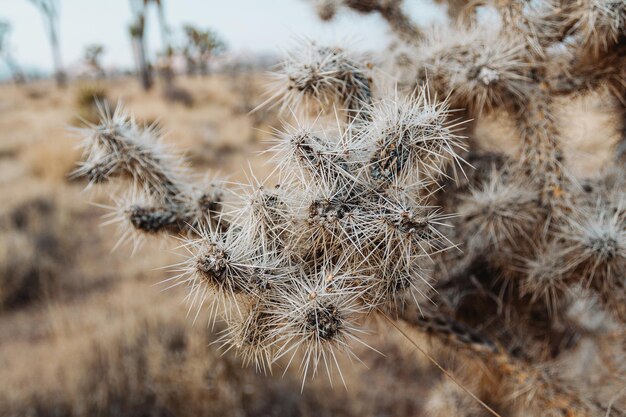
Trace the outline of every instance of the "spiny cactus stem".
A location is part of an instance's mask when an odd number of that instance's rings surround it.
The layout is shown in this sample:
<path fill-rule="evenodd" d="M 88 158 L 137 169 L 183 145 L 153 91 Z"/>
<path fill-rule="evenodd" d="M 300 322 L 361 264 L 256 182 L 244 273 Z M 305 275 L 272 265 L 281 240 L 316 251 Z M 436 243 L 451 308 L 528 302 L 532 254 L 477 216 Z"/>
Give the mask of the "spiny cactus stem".
<path fill-rule="evenodd" d="M 596 90 L 602 87 L 607 87 L 622 103 L 626 98 L 624 95 L 624 79 L 626 75 L 625 69 L 626 65 L 624 58 L 626 55 L 626 41 L 624 45 L 606 53 L 605 55 L 591 59 L 587 58 L 581 59 L 575 59 L 567 65 L 563 66 L 556 74 L 552 74 L 547 81 L 551 95 L 558 96 L 580 94 Z"/>
<path fill-rule="evenodd" d="M 358 12 L 367 13 L 378 12 L 386 20 L 393 31 L 402 39 L 407 42 L 412 43 L 417 42 L 423 36 L 420 30 L 402 10 L 402 0 L 344 0 L 344 4 L 348 7 Z"/>
<path fill-rule="evenodd" d="M 367 110 L 366 112 L 366 107 L 372 104 L 373 95 L 372 90 L 372 80 L 364 74 L 355 71 L 351 78 L 355 79 L 345 88 L 355 91 L 353 92 L 355 93 L 346 95 L 351 98 L 345 103 L 346 107 L 348 122 L 359 121 L 365 122 L 371 120 L 371 116 Z"/>
<path fill-rule="evenodd" d="M 490 407 L 483 401 L 459 382 L 457 380 L 451 373 L 442 366 L 427 352 L 423 349 L 412 339 L 390 318 L 386 314 L 382 313 L 384 318 L 397 330 L 417 349 L 426 356 L 428 360 L 432 362 L 436 367 L 476 401 L 483 407 L 491 414 L 497 417 L 503 417 Z"/>
<path fill-rule="evenodd" d="M 552 107 L 552 98 L 544 86 L 534 86 L 532 92 L 526 105 L 518 108 L 518 125 L 522 139 L 522 169 L 529 178 L 535 178 L 540 189 L 542 201 L 545 205 L 551 208 L 563 208 L 567 197 L 567 192 L 562 165 L 563 151 L 559 142 L 559 133 Z"/>
<path fill-rule="evenodd" d="M 389 24 L 392 29 L 397 33 L 399 37 L 408 42 L 417 42 L 422 36 L 422 34 L 418 27 L 414 25 L 412 21 L 409 18 L 402 10 L 399 3 L 394 1 L 387 1 L 385 6 L 380 9 L 380 14 Z"/>
<path fill-rule="evenodd" d="M 616 145 L 615 150 L 615 162 L 619 165 L 626 166 L 626 106 L 622 109 L 621 122 L 622 124 L 620 134 L 621 132 L 620 138 Z"/>
<path fill-rule="evenodd" d="M 98 138 L 109 151 L 113 154 L 122 156 L 127 159 L 131 163 L 142 167 L 149 175 L 143 178 L 137 177 L 135 172 L 128 168 L 127 169 L 129 175 L 133 176 L 135 180 L 145 181 L 155 191 L 163 190 L 166 201 L 171 202 L 175 200 L 176 196 L 181 195 L 181 188 L 178 181 L 162 168 L 161 160 L 156 156 L 148 152 L 127 140 L 120 138 L 118 132 L 107 129 L 99 133 Z"/>
<path fill-rule="evenodd" d="M 556 384 L 554 378 L 550 378 L 542 372 L 525 363 L 522 359 L 514 357 L 501 346 L 493 342 L 487 337 L 474 329 L 440 313 L 427 311 L 423 309 L 419 312 L 409 309 L 400 310 L 399 319 L 413 328 L 434 338 L 441 343 L 460 353 L 472 358 L 479 358 L 493 374 L 503 378 L 504 382 L 509 384 L 511 392 L 526 392 L 532 385 L 533 397 L 529 399 L 543 405 L 543 409 L 548 410 L 556 409 L 561 410 L 563 416 L 572 417 L 589 417 L 605 415 L 606 411 L 600 405 L 587 403 L 578 394 Z"/>

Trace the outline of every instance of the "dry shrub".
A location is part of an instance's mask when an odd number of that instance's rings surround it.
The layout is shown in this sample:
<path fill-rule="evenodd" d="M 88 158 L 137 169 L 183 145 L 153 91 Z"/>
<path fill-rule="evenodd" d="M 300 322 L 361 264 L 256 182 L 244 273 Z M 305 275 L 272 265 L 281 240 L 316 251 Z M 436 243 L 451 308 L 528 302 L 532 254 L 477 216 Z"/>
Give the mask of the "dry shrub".
<path fill-rule="evenodd" d="M 413 393 L 430 385 L 431 371 L 397 347 L 397 342 L 392 335 L 384 348 L 385 357 L 370 352 L 369 357 L 379 365 L 371 371 L 347 362 L 343 364 L 351 389 L 334 389 L 325 377 L 314 380 L 301 391 L 300 377 L 294 372 L 265 375 L 243 365 L 231 352 L 224 354 L 213 348 L 219 326 L 214 332 L 206 328 L 204 315 L 194 324 L 181 313 L 181 306 L 161 295 L 155 296 L 143 290 L 141 282 L 113 290 L 107 302 L 96 295 L 84 301 L 88 305 L 51 309 L 45 320 L 60 322 L 74 319 L 67 330 L 60 325 L 51 336 L 55 342 L 47 345 L 45 362 L 25 364 L 22 378 L 14 377 L 0 382 L 0 415 L 28 415 L 33 417 L 115 415 L 134 416 L 277 416 L 346 416 L 417 415 L 425 399 Z M 118 301 L 125 298 L 121 293 L 128 293 L 126 303 Z"/>
<path fill-rule="evenodd" d="M 76 235 L 71 233 L 72 214 L 50 193 L 37 192 L 27 196 L 0 215 L 0 308 L 16 308 L 53 294 L 66 287 L 67 282 L 63 282 L 73 273 L 70 269 L 78 243 Z"/>
<path fill-rule="evenodd" d="M 80 153 L 76 146 L 76 141 L 71 138 L 65 138 L 61 139 L 53 138 L 41 138 L 32 145 L 24 148 L 19 155 L 24 164 L 34 176 L 55 183 L 64 182 L 68 180 L 70 174 L 73 170 Z"/>
<path fill-rule="evenodd" d="M 187 321 L 153 308 L 143 312 L 100 312 L 100 329 L 86 341 L 80 335 L 74 340 L 71 335 L 57 336 L 61 348 L 49 352 L 48 359 L 56 368 L 49 376 L 49 381 L 31 380 L 27 386 L 5 385 L 0 392 L 0 414 L 40 416 L 91 416 L 95 415 L 154 416 L 223 416 L 227 415 L 250 416 L 298 416 L 312 411 L 306 401 L 301 403 L 299 384 L 288 379 L 272 378 L 268 381 L 253 370 L 242 369 L 240 363 L 229 355 L 220 356 L 209 345 L 216 337 L 202 325 L 193 326 Z M 73 361 L 66 361 L 67 355 L 71 355 Z"/>
<path fill-rule="evenodd" d="M 31 87 L 26 90 L 26 95 L 29 99 L 36 100 L 41 100 L 46 98 L 48 94 L 49 93 L 45 90 L 40 88 L 35 87 Z"/>
<path fill-rule="evenodd" d="M 93 84 L 83 84 L 79 86 L 75 94 L 75 103 L 77 111 L 77 122 L 84 121 L 94 123 L 98 121 L 98 111 L 97 107 L 98 103 L 104 103 L 108 101 L 107 89 L 102 84 Z"/>
<path fill-rule="evenodd" d="M 164 88 L 163 96 L 166 101 L 173 103 L 179 103 L 188 108 L 192 107 L 194 103 L 194 98 L 190 91 L 182 87 L 173 85 L 169 85 Z"/>

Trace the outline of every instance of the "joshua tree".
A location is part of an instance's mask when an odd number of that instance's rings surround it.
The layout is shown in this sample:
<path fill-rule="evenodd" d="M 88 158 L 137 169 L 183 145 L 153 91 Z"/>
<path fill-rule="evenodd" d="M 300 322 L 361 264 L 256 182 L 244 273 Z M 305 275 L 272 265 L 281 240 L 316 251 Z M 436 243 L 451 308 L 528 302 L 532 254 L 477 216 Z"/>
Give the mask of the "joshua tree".
<path fill-rule="evenodd" d="M 0 20 L 0 58 L 4 61 L 12 75 L 12 77 L 15 83 L 23 83 L 25 79 L 24 75 L 21 69 L 13 57 L 8 40 L 9 35 L 11 30 L 11 26 L 9 22 Z"/>
<path fill-rule="evenodd" d="M 105 108 L 101 123 L 85 129 L 85 160 L 77 172 L 96 184 L 119 176 L 131 180 L 133 188 L 127 199 L 118 199 L 118 217 L 128 235 L 134 229 L 138 236 L 176 234 L 186 236 L 190 255 L 176 279 L 190 288 L 189 302 L 198 308 L 205 303 L 229 325 L 222 341 L 265 370 L 282 357 L 290 364 L 297 361 L 305 378 L 338 366 L 338 351 L 353 357 L 350 347 L 359 342 L 364 318 L 378 314 L 410 338 L 409 329 L 431 335 L 436 352 L 454 353 L 463 358 L 454 373 L 477 388 L 466 397 L 442 383 L 428 403 L 432 415 L 594 416 L 624 416 L 626 406 L 623 393 L 626 307 L 626 173 L 624 167 L 624 136 L 616 145 L 616 156 L 595 178 L 576 177 L 564 156 L 562 131 L 557 111 L 563 97 L 595 93 L 614 101 L 615 113 L 623 119 L 626 70 L 626 2 L 609 0 L 478 1 L 458 12 L 464 17 L 438 28 L 421 29 L 404 14 L 399 0 L 324 1 L 319 9 L 326 20 L 340 7 L 381 14 L 402 41 L 383 60 L 388 66 L 378 73 L 374 64 L 345 49 L 308 43 L 287 57 L 275 80 L 268 103 L 277 103 L 300 119 L 276 139 L 275 158 L 279 186 L 264 181 L 237 188 L 238 203 L 224 210 L 222 185 L 192 183 L 178 159 L 160 145 L 158 129 L 140 126 L 119 107 L 113 115 Z M 477 123 L 494 113 L 515 123 L 520 149 L 514 157 L 486 151 Z M 480 6 L 498 13 L 500 24 L 481 24 Z M 395 87 L 384 89 L 387 73 L 395 76 Z M 588 360 L 579 359 L 583 348 Z"/>
<path fill-rule="evenodd" d="M 51 45 L 53 57 L 53 62 L 55 70 L 55 76 L 58 86 L 61 87 L 65 86 L 66 82 L 66 75 L 63 67 L 59 37 L 59 12 L 60 0 L 30 0 L 41 12 L 48 37 Z"/>
<path fill-rule="evenodd" d="M 100 61 L 101 57 L 105 50 L 103 45 L 99 44 L 88 45 L 85 49 L 84 58 L 87 65 L 100 77 L 104 77 L 105 73 Z"/>
<path fill-rule="evenodd" d="M 185 25 L 183 29 L 187 37 L 187 43 L 184 49 L 184 53 L 187 59 L 188 73 L 192 74 L 197 70 L 203 75 L 207 75 L 209 70 L 208 65 L 212 57 L 222 52 L 226 47 L 225 43 L 216 32 L 210 29 L 202 30 L 191 25 Z"/>
<path fill-rule="evenodd" d="M 163 0 L 150 0 L 156 5 L 157 9 L 163 49 L 161 56 L 162 63 L 161 61 L 159 70 L 162 76 L 166 89 L 177 89 L 173 84 L 174 72 L 172 66 L 172 58 L 174 51 L 171 42 L 171 31 L 166 19 L 164 4 Z"/>
<path fill-rule="evenodd" d="M 167 23 L 164 6 L 164 0 L 148 0 L 148 2 L 152 1 L 157 7 L 159 21 L 159 25 L 163 47 L 165 54 L 169 56 L 171 53 L 170 29 Z"/>
<path fill-rule="evenodd" d="M 147 54 L 147 49 L 145 41 L 145 31 L 147 15 L 147 11 L 150 4 L 154 4 L 157 8 L 160 28 L 163 46 L 163 55 L 166 60 L 163 71 L 167 86 L 171 84 L 173 74 L 171 68 L 171 64 L 170 60 L 172 53 L 172 49 L 170 41 L 170 31 L 165 17 L 164 4 L 163 0 L 130 0 L 133 16 L 133 22 L 130 26 L 130 32 L 138 68 L 138 72 L 143 86 L 145 90 L 149 90 L 153 83 L 151 67 Z"/>
<path fill-rule="evenodd" d="M 152 73 L 149 60 L 147 54 L 145 39 L 146 11 L 148 0 L 130 0 L 131 8 L 133 15 L 133 21 L 129 27 L 130 34 L 137 66 L 138 73 L 142 86 L 145 90 L 149 90 L 153 85 Z"/>

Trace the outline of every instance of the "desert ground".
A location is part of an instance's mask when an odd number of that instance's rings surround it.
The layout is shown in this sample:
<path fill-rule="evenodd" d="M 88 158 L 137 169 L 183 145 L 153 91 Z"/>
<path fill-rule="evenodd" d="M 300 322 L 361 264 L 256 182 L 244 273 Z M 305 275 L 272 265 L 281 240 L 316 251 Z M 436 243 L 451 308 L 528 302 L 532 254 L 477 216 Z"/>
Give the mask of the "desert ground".
<path fill-rule="evenodd" d="M 397 332 L 371 322 L 372 335 L 365 339 L 379 352 L 358 346 L 354 347 L 363 364 L 346 360 L 341 364 L 346 383 L 321 375 L 303 385 L 296 366 L 284 372 L 279 366 L 268 376 L 214 343 L 224 325 L 209 326 L 204 310 L 196 317 L 184 300 L 185 288 L 166 289 L 162 282 L 172 274 L 166 268 L 181 259 L 177 241 L 147 240 L 135 253 L 130 243 L 111 251 L 120 236 L 116 226 L 102 226 L 107 210 L 101 206 L 110 204 L 106 188 L 84 191 L 85 181 L 69 176 L 80 157 L 80 133 L 72 129 L 95 115 L 88 96 L 96 93 L 113 105 L 120 100 L 142 121 L 159 123 L 167 134 L 166 141 L 185 154 L 195 173 L 245 182 L 250 169 L 260 178 L 271 170 L 262 151 L 267 149 L 274 128 L 280 128 L 280 118 L 274 110 L 248 113 L 262 101 L 263 77 L 255 73 L 179 79 L 177 84 L 192 96 L 193 103 L 167 101 L 159 88 L 144 93 L 134 79 L 77 82 L 62 90 L 47 82 L 0 86 L 0 416 L 331 416 L 375 416 L 422 415 L 430 388 L 441 382 L 442 375 Z M 601 96 L 568 104 L 561 110 L 568 113 L 565 142 L 578 169 L 588 173 L 600 167 L 617 135 L 613 128 L 592 131 L 590 126 L 614 126 Z M 515 152 L 515 139 L 508 124 L 496 115 L 479 128 L 485 143 L 494 148 Z M 420 339 L 427 349 L 430 342 Z"/>

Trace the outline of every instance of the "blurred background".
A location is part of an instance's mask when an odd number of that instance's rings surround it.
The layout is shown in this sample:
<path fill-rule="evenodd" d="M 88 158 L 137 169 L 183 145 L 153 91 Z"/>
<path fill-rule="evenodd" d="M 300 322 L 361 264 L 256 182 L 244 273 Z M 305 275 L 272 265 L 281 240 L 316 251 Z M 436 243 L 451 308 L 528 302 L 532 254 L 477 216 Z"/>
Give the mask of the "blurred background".
<path fill-rule="evenodd" d="M 220 322 L 211 328 L 202 312 L 195 322 L 184 301 L 184 289 L 167 289 L 160 282 L 169 276 L 164 267 L 178 262 L 177 242 L 147 241 L 133 256 L 128 245 L 111 252 L 120 234 L 115 227 L 101 227 L 109 200 L 105 190 L 83 191 L 84 181 L 69 176 L 80 156 L 77 146 L 80 137 L 70 128 L 97 121 L 96 100 L 114 105 L 120 100 L 144 123 L 158 122 L 168 133 L 166 141 L 185 153 L 196 172 L 246 182 L 244 171 L 250 164 L 258 178 L 270 171 L 263 152 L 274 128 L 281 126 L 279 117 L 273 109 L 250 112 L 264 101 L 266 73 L 280 58 L 281 51 L 303 37 L 333 42 L 340 40 L 372 54 L 385 48 L 390 39 L 380 16 L 344 13 L 329 23 L 319 21 L 311 4 L 304 0 L 231 0 L 227 1 L 159 0 L 0 0 L 0 416 L 421 416 L 428 389 L 441 382 L 441 375 L 395 332 L 377 331 L 365 339 L 381 353 L 354 346 L 363 363 L 341 363 L 347 387 L 322 375 L 302 387 L 297 367 L 267 376 L 213 344 L 222 328 Z M 443 20 L 446 10 L 431 2 L 411 1 L 407 10 L 417 22 Z M 585 129 L 584 120 L 576 118 L 570 130 Z M 507 147 L 500 135 L 498 146 Z"/>

